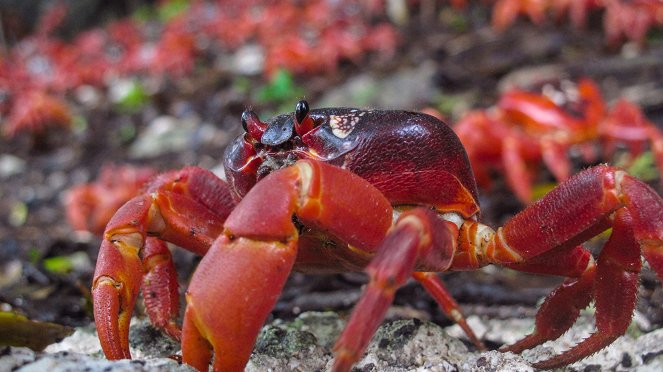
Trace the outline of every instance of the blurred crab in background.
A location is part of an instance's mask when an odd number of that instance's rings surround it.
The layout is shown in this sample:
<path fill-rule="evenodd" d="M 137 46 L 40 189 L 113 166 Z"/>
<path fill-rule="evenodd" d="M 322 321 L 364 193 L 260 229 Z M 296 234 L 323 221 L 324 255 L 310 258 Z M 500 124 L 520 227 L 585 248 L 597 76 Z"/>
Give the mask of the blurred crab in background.
<path fill-rule="evenodd" d="M 11 100 L 11 108 L 5 112 L 6 118 L 2 130 L 7 137 L 12 138 L 23 132 L 29 133 L 34 136 L 39 136 L 43 134 L 50 128 L 56 128 L 67 131 L 71 128 L 72 120 L 72 115 L 66 103 L 56 96 L 40 90 L 28 90 L 23 91 L 8 99 Z"/>
<path fill-rule="evenodd" d="M 579 28 L 584 27 L 590 11 L 604 9 L 603 24 L 607 44 L 614 46 L 621 42 L 624 38 L 642 44 L 649 29 L 655 26 L 663 24 L 663 1 L 659 0 L 496 0 L 493 9 L 492 24 L 495 29 L 502 31 L 514 23 L 519 15 L 526 15 L 535 24 L 543 23 L 548 12 L 552 12 L 557 20 L 568 14 L 573 25 Z"/>
<path fill-rule="evenodd" d="M 65 212 L 70 225 L 76 231 L 87 231 L 99 236 L 104 230 L 106 225 L 118 209 L 129 200 L 140 193 L 145 187 L 148 181 L 158 174 L 155 169 L 147 167 L 138 167 L 126 164 L 126 165 L 104 165 L 97 179 L 93 182 L 73 187 L 68 192 L 65 198 Z"/>
<path fill-rule="evenodd" d="M 141 286 L 150 318 L 175 339 L 181 339 L 183 362 L 206 371 L 212 359 L 215 371 L 241 371 L 246 365 L 258 334 L 276 302 L 292 269 L 313 274 L 364 270 L 370 279 L 335 347 L 334 371 L 349 371 L 361 356 L 394 298 L 396 290 L 414 277 L 439 304 L 442 311 L 463 328 L 477 348 L 484 348 L 436 273 L 453 270 L 474 270 L 493 263 L 521 271 L 567 277 L 566 281 L 549 295 L 538 312 L 534 332 L 502 350 L 518 352 L 557 338 L 573 325 L 581 310 L 595 299 L 597 332 L 567 351 L 535 364 L 536 368 L 551 368 L 572 363 L 610 344 L 627 330 L 635 307 L 642 254 L 659 276 L 663 277 L 663 200 L 652 188 L 622 170 L 604 165 L 586 169 L 563 183 L 495 231 L 480 222 L 476 184 L 465 150 L 452 129 L 432 116 L 415 112 L 331 108 L 310 110 L 307 101 L 298 102 L 295 111 L 264 122 L 251 110 L 245 111 L 241 120 L 245 131 L 226 148 L 224 164 L 227 183 L 197 166 L 171 171 L 155 178 L 142 193 L 127 202 L 110 220 L 104 233 L 92 286 L 95 320 L 102 347 L 108 359 L 130 358 L 129 323 Z M 203 256 L 186 292 L 187 306 L 181 333 L 176 323 L 179 302 L 174 263 L 164 239 Z M 611 235 L 597 260 L 580 244 L 611 227 Z"/>
<path fill-rule="evenodd" d="M 663 175 L 663 133 L 646 118 L 638 106 L 624 99 L 620 99 L 611 107 L 607 107 L 596 84 L 588 79 L 582 79 L 576 84 L 561 84 L 559 90 L 549 85 L 544 87 L 544 94 L 515 89 L 508 91 L 501 96 L 495 106 L 487 110 L 470 112 L 461 118 L 454 128 L 467 152 L 479 186 L 486 188 L 491 187 L 491 170 L 497 170 L 505 176 L 507 183 L 524 204 L 532 201 L 532 184 L 536 178 L 539 164 L 544 163 L 559 183 L 567 180 L 574 171 L 569 156 L 571 149 L 579 152 L 587 165 L 599 161 L 612 161 L 618 148 L 625 147 L 632 160 L 648 149 L 652 151 L 659 173 Z"/>

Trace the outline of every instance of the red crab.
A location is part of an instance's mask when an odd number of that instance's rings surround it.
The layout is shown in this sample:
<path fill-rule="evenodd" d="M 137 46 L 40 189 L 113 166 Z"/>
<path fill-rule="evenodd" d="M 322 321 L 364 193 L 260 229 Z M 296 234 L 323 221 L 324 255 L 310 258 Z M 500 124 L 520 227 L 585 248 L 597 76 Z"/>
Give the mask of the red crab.
<path fill-rule="evenodd" d="M 60 127 L 66 130 L 70 129 L 72 121 L 72 116 L 66 103 L 62 100 L 42 90 L 36 89 L 31 89 L 27 91 L 18 93 L 12 100 L 11 110 L 6 120 L 3 131 L 6 136 L 11 138 L 22 132 L 28 132 L 36 136 L 43 134 L 48 128 L 55 127 Z"/>
<path fill-rule="evenodd" d="M 642 253 L 657 274 L 663 277 L 663 200 L 648 186 L 624 171 L 604 165 L 588 169 L 567 180 L 496 231 L 480 222 L 475 181 L 463 146 L 449 126 L 430 116 L 412 112 L 329 108 L 310 111 L 306 101 L 299 102 L 294 113 L 284 114 L 263 123 L 253 111 L 245 111 L 241 119 L 246 132 L 227 148 L 224 162 L 228 183 L 223 182 L 208 171 L 193 167 L 167 173 L 152 183 L 147 192 L 129 201 L 112 218 L 105 231 L 92 286 L 96 324 L 104 352 L 109 359 L 129 358 L 128 327 L 139 289 L 143 285 L 147 308 L 159 314 L 156 318 L 176 335 L 177 291 L 172 259 L 167 249 L 153 249 L 159 237 L 204 256 L 191 280 L 186 296 L 187 306 L 181 335 L 183 361 L 200 370 L 207 370 L 213 354 L 216 371 L 240 371 L 245 367 L 258 334 L 292 270 L 314 273 L 366 270 L 370 280 L 335 347 L 334 371 L 347 371 L 359 359 L 393 299 L 395 291 L 411 277 L 421 283 L 450 318 L 460 323 L 477 345 L 481 346 L 436 273 L 452 270 L 473 270 L 489 264 L 499 264 L 520 271 L 563 276 L 568 279 L 547 297 L 537 316 L 535 332 L 503 350 L 518 352 L 556 338 L 572 326 L 580 311 L 595 299 L 598 331 L 566 352 L 535 364 L 538 368 L 549 368 L 577 361 L 608 345 L 625 332 L 634 311 Z M 610 228 L 613 232 L 596 261 L 580 243 Z"/>
<path fill-rule="evenodd" d="M 75 230 L 88 231 L 94 234 L 101 234 L 112 217 L 119 208 L 133 197 L 139 194 L 149 180 L 158 174 L 154 169 L 147 167 L 137 167 L 129 165 L 116 166 L 112 165 L 106 165 L 101 170 L 98 179 L 94 182 L 73 187 L 67 194 L 65 202 L 66 215 L 70 224 Z"/>
<path fill-rule="evenodd" d="M 624 37 L 641 44 L 643 43 L 649 29 L 655 26 L 663 25 L 663 0 L 631 0 L 626 2 L 619 0 L 603 0 L 606 4 L 606 12 L 604 18 L 604 27 L 606 34 L 607 42 L 612 45 L 619 43 Z"/>
<path fill-rule="evenodd" d="M 568 13 L 574 26 L 583 27 L 590 11 L 598 9 L 605 9 L 603 22 L 607 44 L 616 45 L 625 37 L 639 43 L 643 43 L 648 30 L 654 26 L 663 24 L 663 1 L 659 0 L 496 0 L 493 11 L 492 24 L 495 29 L 502 31 L 509 27 L 520 14 L 527 15 L 534 24 L 541 24 L 545 20 L 546 14 L 551 9 L 558 19 Z"/>
<path fill-rule="evenodd" d="M 581 79 L 577 85 L 565 91 L 555 91 L 554 98 L 564 100 L 557 102 L 547 95 L 517 90 L 506 92 L 492 110 L 472 112 L 463 117 L 454 128 L 466 149 L 480 186 L 487 188 L 490 184 L 490 169 L 498 169 L 505 173 L 507 182 L 522 202 L 529 203 L 532 199 L 532 181 L 538 165 L 542 162 L 548 167 L 558 181 L 566 181 L 573 172 L 567 154 L 572 147 L 583 153 L 588 162 L 595 161 L 594 145 L 601 145 L 603 159 L 612 159 L 617 145 L 625 145 L 634 159 L 648 147 L 653 151 L 658 168 L 663 175 L 663 133 L 643 115 L 638 106 L 623 99 L 619 100 L 611 109 L 607 109 L 596 84 L 588 79 Z"/>

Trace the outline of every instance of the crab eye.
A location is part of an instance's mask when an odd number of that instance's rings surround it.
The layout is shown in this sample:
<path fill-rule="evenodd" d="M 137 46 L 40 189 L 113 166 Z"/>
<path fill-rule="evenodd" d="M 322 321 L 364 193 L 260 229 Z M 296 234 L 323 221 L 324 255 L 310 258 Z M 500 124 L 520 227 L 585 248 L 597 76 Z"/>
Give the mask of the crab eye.
<path fill-rule="evenodd" d="M 297 103 L 295 111 L 295 130 L 299 136 L 303 136 L 314 128 L 315 124 L 311 117 L 309 115 L 309 105 L 306 100 L 302 100 Z"/>
<path fill-rule="evenodd" d="M 249 116 L 250 116 L 249 110 L 245 110 L 242 114 L 241 119 L 241 123 L 243 128 L 245 132 L 246 132 L 250 131 L 248 130 L 247 121 L 249 120 Z"/>
<path fill-rule="evenodd" d="M 259 141 L 267 128 L 267 124 L 264 123 L 260 120 L 255 112 L 247 108 L 242 114 L 241 119 L 242 127 L 251 137 L 257 141 Z"/>
<path fill-rule="evenodd" d="M 295 111 L 295 116 L 298 123 L 302 123 L 306 117 L 309 112 L 309 105 L 307 101 L 305 100 L 301 100 L 297 103 Z"/>

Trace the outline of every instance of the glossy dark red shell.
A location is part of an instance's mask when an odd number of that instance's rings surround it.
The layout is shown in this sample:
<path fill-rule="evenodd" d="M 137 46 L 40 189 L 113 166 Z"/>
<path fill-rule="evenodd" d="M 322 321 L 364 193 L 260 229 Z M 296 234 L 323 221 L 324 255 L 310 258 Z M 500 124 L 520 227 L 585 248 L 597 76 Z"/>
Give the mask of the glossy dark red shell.
<path fill-rule="evenodd" d="M 426 114 L 404 111 L 364 110 L 345 108 L 312 109 L 310 116 L 318 126 L 302 138 L 297 135 L 286 145 L 269 149 L 274 153 L 289 152 L 300 158 L 310 158 L 324 161 L 345 168 L 366 179 L 379 189 L 394 205 L 403 204 L 431 205 L 442 211 L 457 211 L 468 217 L 478 212 L 477 187 L 465 150 L 452 129 L 437 119 Z M 247 156 L 244 137 L 239 137 L 226 151 L 226 174 L 229 182 L 241 197 L 256 183 L 256 176 Z M 276 118 L 284 118 L 290 119 L 288 115 L 282 115 Z"/>

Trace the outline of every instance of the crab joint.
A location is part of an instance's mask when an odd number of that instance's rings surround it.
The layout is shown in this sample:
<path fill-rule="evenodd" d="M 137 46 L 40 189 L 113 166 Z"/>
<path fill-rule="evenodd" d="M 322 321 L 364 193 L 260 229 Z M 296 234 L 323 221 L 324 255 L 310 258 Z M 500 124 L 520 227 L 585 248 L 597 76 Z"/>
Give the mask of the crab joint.
<path fill-rule="evenodd" d="M 314 172 L 310 164 L 304 162 L 300 162 L 295 165 L 299 170 L 299 177 L 301 184 L 299 192 L 299 201 L 300 205 L 304 205 L 306 201 L 310 199 L 312 183 L 314 174 Z"/>
<path fill-rule="evenodd" d="M 111 277 L 109 276 L 103 275 L 98 278 L 94 284 L 93 288 L 96 289 L 100 287 L 100 286 L 107 285 L 113 286 L 116 290 L 120 291 L 122 289 L 123 285 L 122 283 L 117 281 Z"/>
<path fill-rule="evenodd" d="M 137 255 L 140 250 L 144 244 L 144 239 L 142 235 L 138 232 L 126 233 L 122 233 L 121 231 L 113 234 L 109 234 L 107 238 L 122 254 Z"/>

